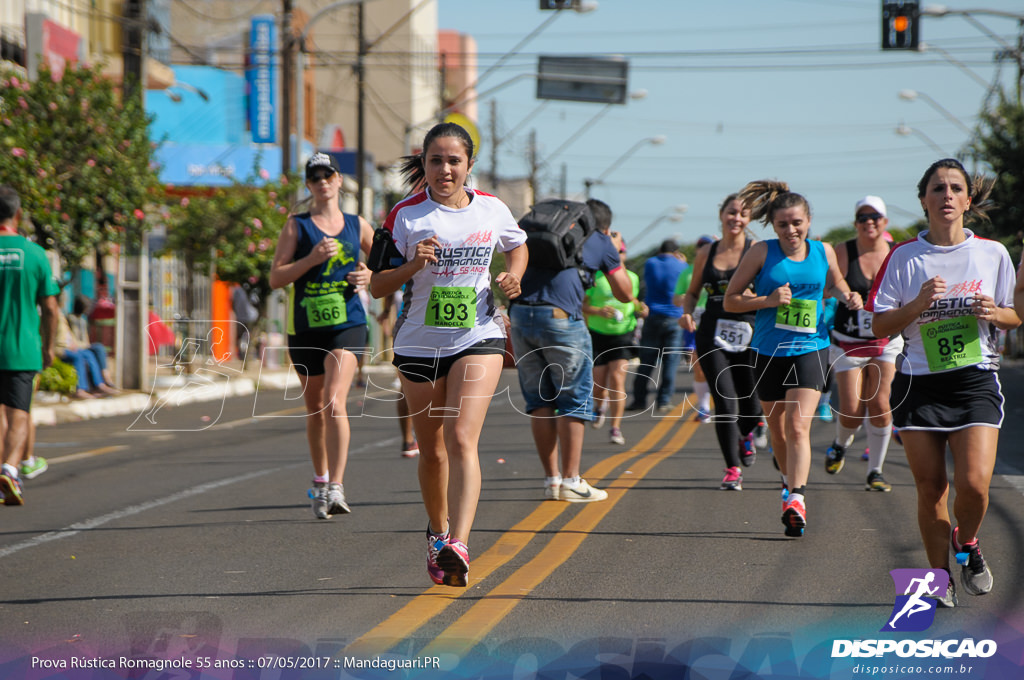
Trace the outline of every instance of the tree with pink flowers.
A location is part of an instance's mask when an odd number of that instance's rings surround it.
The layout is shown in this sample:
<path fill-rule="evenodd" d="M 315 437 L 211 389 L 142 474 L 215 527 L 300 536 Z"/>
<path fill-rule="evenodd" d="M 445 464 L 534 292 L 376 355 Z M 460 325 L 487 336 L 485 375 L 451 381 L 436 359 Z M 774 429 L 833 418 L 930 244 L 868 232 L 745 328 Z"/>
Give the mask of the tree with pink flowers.
<path fill-rule="evenodd" d="M 24 211 L 31 221 L 39 244 L 58 252 L 65 268 L 75 270 L 90 255 L 125 244 L 129 238 L 139 239 L 145 226 L 145 210 L 157 194 L 158 175 L 152 163 L 153 149 L 148 137 L 148 120 L 138 101 L 123 101 L 115 84 L 102 74 L 98 66 L 67 65 L 59 80 L 44 66 L 33 83 L 11 70 L 0 74 L 0 182 L 15 187 L 21 196 Z"/>
<path fill-rule="evenodd" d="M 288 217 L 290 195 L 295 185 L 294 178 L 282 177 L 272 180 L 266 170 L 258 170 L 258 161 L 250 176 L 231 185 L 208 190 L 195 196 L 178 198 L 168 206 L 166 253 L 182 258 L 190 272 L 208 272 L 212 268 L 220 280 L 241 285 L 258 296 L 261 318 L 265 310 L 265 302 L 270 294 L 269 271 L 277 239 Z M 191 318 L 193 309 L 187 311 Z M 189 293 L 185 300 L 192 300 Z"/>

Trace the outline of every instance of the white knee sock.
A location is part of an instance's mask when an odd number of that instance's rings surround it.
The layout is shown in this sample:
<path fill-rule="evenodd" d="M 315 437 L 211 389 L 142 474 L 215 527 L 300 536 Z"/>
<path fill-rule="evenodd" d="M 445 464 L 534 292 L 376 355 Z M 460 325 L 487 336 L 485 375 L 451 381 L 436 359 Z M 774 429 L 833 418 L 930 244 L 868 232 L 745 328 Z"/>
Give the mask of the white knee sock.
<path fill-rule="evenodd" d="M 861 425 L 859 424 L 854 428 L 849 428 L 842 425 L 837 417 L 836 424 L 836 440 L 844 449 L 849 447 L 853 442 L 857 433 L 860 429 Z"/>
<path fill-rule="evenodd" d="M 697 409 L 705 413 L 710 413 L 710 390 L 707 381 L 695 382 L 694 383 L 694 391 L 697 398 Z"/>
<path fill-rule="evenodd" d="M 867 440 L 869 449 L 869 471 L 876 471 L 881 472 L 891 437 L 891 426 L 877 427 L 869 423 L 866 425 L 867 433 Z"/>

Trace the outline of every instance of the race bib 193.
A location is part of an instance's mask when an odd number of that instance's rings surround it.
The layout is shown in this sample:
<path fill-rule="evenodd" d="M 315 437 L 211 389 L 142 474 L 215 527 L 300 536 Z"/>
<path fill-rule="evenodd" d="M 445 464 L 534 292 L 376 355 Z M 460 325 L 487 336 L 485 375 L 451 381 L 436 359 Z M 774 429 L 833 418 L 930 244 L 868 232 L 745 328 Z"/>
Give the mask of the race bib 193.
<path fill-rule="evenodd" d="M 927 323 L 920 327 L 922 342 L 930 372 L 937 372 L 974 365 L 982 362 L 982 356 L 977 317 L 971 316 L 962 316 L 956 318 Z"/>
<path fill-rule="evenodd" d="M 476 311 L 476 290 L 472 287 L 432 287 L 427 305 L 425 324 L 431 326 L 453 328 L 471 328 L 475 325 Z"/>
<path fill-rule="evenodd" d="M 817 329 L 817 301 L 793 298 L 788 305 L 782 305 L 777 308 L 775 327 L 799 333 L 815 333 Z"/>

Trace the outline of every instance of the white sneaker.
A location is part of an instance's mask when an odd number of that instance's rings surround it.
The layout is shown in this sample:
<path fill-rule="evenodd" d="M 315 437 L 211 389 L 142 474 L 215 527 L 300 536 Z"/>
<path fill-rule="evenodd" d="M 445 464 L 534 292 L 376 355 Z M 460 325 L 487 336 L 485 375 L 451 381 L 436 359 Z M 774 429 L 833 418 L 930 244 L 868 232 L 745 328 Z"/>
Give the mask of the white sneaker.
<path fill-rule="evenodd" d="M 341 514 L 346 514 L 350 512 L 350 509 L 346 502 L 344 494 L 343 487 L 340 483 L 331 482 L 327 485 L 326 498 L 328 507 L 327 510 L 330 515 Z"/>
<path fill-rule="evenodd" d="M 603 408 L 596 411 L 594 420 L 591 422 L 591 426 L 595 429 L 601 428 L 604 423 L 606 419 L 606 412 Z"/>
<path fill-rule="evenodd" d="M 560 490 L 561 482 L 559 479 L 558 481 L 546 482 L 544 492 L 545 499 L 552 500 L 559 500 L 560 496 Z"/>
<path fill-rule="evenodd" d="M 564 479 L 560 487 L 560 499 L 569 502 L 590 502 L 599 501 L 607 499 L 608 495 L 606 491 L 594 488 L 587 483 L 584 479 L 580 478 L 579 482 L 575 485 Z"/>

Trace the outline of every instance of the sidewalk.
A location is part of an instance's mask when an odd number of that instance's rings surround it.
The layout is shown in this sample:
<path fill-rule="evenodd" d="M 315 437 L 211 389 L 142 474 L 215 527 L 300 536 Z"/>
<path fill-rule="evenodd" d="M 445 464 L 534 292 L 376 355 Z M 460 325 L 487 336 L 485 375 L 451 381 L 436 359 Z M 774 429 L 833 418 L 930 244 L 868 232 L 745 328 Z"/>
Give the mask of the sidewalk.
<path fill-rule="evenodd" d="M 257 362 L 244 366 L 236 361 L 196 368 L 192 373 L 176 373 L 172 367 L 149 365 L 149 379 L 152 386 L 150 392 L 130 391 L 107 397 L 70 401 L 52 393 L 38 393 L 30 411 L 35 425 L 48 425 L 136 413 L 141 414 L 152 406 L 163 402 L 169 406 L 179 406 L 188 403 L 251 395 L 259 389 L 283 390 L 301 388 L 298 378 L 291 366 L 277 367 L 264 366 Z M 365 366 L 364 373 L 368 375 L 395 374 L 395 368 L 389 364 Z"/>

